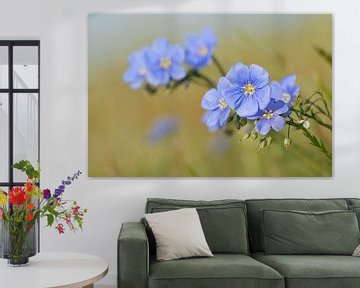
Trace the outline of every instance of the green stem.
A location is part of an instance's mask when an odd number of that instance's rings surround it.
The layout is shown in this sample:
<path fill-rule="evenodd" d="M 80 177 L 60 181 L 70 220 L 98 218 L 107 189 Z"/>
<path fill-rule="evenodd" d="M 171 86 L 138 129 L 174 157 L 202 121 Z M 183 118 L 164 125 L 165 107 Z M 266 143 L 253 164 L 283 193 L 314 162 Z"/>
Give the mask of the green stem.
<path fill-rule="evenodd" d="M 325 146 L 322 142 L 322 141 L 317 138 L 308 131 L 303 125 L 295 123 L 290 117 L 290 120 L 286 121 L 287 124 L 292 126 L 298 129 L 302 130 L 303 133 L 305 137 L 307 137 L 311 144 L 320 150 L 328 159 L 332 160 L 332 156 L 331 155 L 327 150 Z"/>
<path fill-rule="evenodd" d="M 214 54 L 212 57 L 212 59 L 214 62 L 214 63 L 218 70 L 221 75 L 221 76 L 225 76 L 226 74 L 226 72 L 224 68 L 218 60 Z"/>
<path fill-rule="evenodd" d="M 318 118 L 312 115 L 301 111 L 294 108 L 292 108 L 292 112 L 293 111 L 307 117 L 312 119 L 314 120 L 320 125 L 327 128 L 327 129 L 332 130 L 332 125 L 330 124 L 328 124 L 324 122 Z"/>
<path fill-rule="evenodd" d="M 195 76 L 205 81 L 209 87 L 210 88 L 216 88 L 216 83 L 207 76 L 198 71 L 194 71 L 194 76 Z"/>

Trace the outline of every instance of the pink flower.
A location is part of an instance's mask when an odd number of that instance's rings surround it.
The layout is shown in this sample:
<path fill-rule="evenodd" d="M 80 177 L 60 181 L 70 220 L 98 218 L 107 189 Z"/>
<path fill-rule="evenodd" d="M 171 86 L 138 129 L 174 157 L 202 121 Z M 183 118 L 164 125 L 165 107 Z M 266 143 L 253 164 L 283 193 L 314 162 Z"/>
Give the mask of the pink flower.
<path fill-rule="evenodd" d="M 1 207 L 0 209 L 0 220 L 2 220 L 3 216 L 3 212 Z"/>
<path fill-rule="evenodd" d="M 59 223 L 55 228 L 57 229 L 59 234 L 63 234 L 65 230 L 63 226 L 63 224 Z"/>

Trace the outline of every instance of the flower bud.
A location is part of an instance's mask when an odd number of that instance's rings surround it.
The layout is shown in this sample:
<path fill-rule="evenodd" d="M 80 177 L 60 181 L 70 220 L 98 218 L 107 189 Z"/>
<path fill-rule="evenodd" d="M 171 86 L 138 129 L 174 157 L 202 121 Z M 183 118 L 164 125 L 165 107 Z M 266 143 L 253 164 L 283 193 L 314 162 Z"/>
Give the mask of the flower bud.
<path fill-rule="evenodd" d="M 252 142 L 256 140 L 258 136 L 258 134 L 256 133 L 252 133 L 250 137 L 250 139 Z"/>
<path fill-rule="evenodd" d="M 266 139 L 266 145 L 269 147 L 271 145 L 272 141 L 272 137 L 270 136 L 269 135 Z"/>
<path fill-rule="evenodd" d="M 289 148 L 291 143 L 291 139 L 287 137 L 284 139 L 284 145 L 286 150 L 288 150 L 288 148 Z"/>
<path fill-rule="evenodd" d="M 246 139 L 250 138 L 250 133 L 246 133 L 243 137 L 242 140 L 246 140 Z"/>
<path fill-rule="evenodd" d="M 267 142 L 266 138 L 262 138 L 259 143 L 259 150 L 260 150 L 266 147 L 267 143 Z"/>
<path fill-rule="evenodd" d="M 309 120 L 305 120 L 303 123 L 303 127 L 306 129 L 309 129 L 310 127 L 310 121 Z"/>

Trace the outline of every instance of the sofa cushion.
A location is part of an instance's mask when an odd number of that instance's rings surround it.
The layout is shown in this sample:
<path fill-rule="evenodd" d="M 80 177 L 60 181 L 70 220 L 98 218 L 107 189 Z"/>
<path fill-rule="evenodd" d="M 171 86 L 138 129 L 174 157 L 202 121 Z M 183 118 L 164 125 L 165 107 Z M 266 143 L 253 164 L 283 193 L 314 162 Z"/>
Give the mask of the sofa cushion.
<path fill-rule="evenodd" d="M 359 236 L 360 236 L 357 217 L 355 212 L 346 210 L 338 211 L 311 212 L 276 210 L 262 210 L 262 232 L 264 248 L 266 254 L 305 254 L 352 255 L 359 242 Z"/>
<path fill-rule="evenodd" d="M 146 213 L 150 213 L 163 212 L 176 209 L 185 208 L 197 208 L 204 234 L 210 249 L 213 253 L 231 253 L 248 254 L 247 220 L 246 219 L 247 215 L 246 211 L 245 202 L 240 200 L 227 200 L 205 201 L 179 200 L 165 199 L 147 199 Z M 149 230 L 149 239 L 154 239 Z"/>
<path fill-rule="evenodd" d="M 247 211 L 248 215 L 247 219 L 248 221 L 251 247 L 253 252 L 262 251 L 261 238 L 261 228 L 260 230 L 261 216 L 260 211 L 264 209 L 294 210 L 305 211 L 317 211 L 340 210 L 348 210 L 347 199 L 255 199 L 253 200 L 246 200 Z"/>
<path fill-rule="evenodd" d="M 153 260 L 150 263 L 149 284 L 149 288 L 185 288 L 220 288 L 250 287 L 265 288 L 285 288 L 284 279 L 278 272 L 246 255 L 224 254 L 215 254 L 214 257 L 205 259 L 201 258 L 185 259 L 172 261 L 160 262 Z"/>
<path fill-rule="evenodd" d="M 156 213 L 145 214 L 145 217 L 155 237 L 157 246 L 156 255 L 157 260 L 160 261 L 172 260 L 181 258 L 213 256 L 206 241 L 197 211 L 195 208 L 185 208 L 176 210 Z"/>
<path fill-rule="evenodd" d="M 356 214 L 357 215 L 359 228 L 360 228 L 360 204 L 359 206 L 351 205 L 349 208 L 350 211 L 354 211 Z"/>
<path fill-rule="evenodd" d="M 285 277 L 286 288 L 317 288 L 321 287 L 332 288 L 356 288 L 360 287 L 360 257 L 333 255 L 266 255 L 262 253 L 256 253 L 251 256 L 257 260 L 273 268 Z"/>
<path fill-rule="evenodd" d="M 360 198 L 349 198 L 347 199 L 348 203 L 348 206 L 360 206 Z"/>

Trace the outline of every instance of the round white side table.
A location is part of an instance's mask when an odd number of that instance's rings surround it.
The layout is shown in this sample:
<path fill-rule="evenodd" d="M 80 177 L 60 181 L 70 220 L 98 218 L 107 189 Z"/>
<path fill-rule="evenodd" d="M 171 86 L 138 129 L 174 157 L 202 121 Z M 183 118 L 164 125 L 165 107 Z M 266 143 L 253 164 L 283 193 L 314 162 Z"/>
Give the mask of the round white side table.
<path fill-rule="evenodd" d="M 70 253 L 66 252 L 62 253 L 39 253 L 35 256 L 30 258 L 29 265 L 21 267 L 11 267 L 7 266 L 7 260 L 0 259 L 0 287 L 5 288 L 80 288 L 84 287 L 89 288 L 94 288 L 93 284 L 105 276 L 108 271 L 108 265 L 106 261 L 99 257 L 91 255 L 76 253 Z"/>

